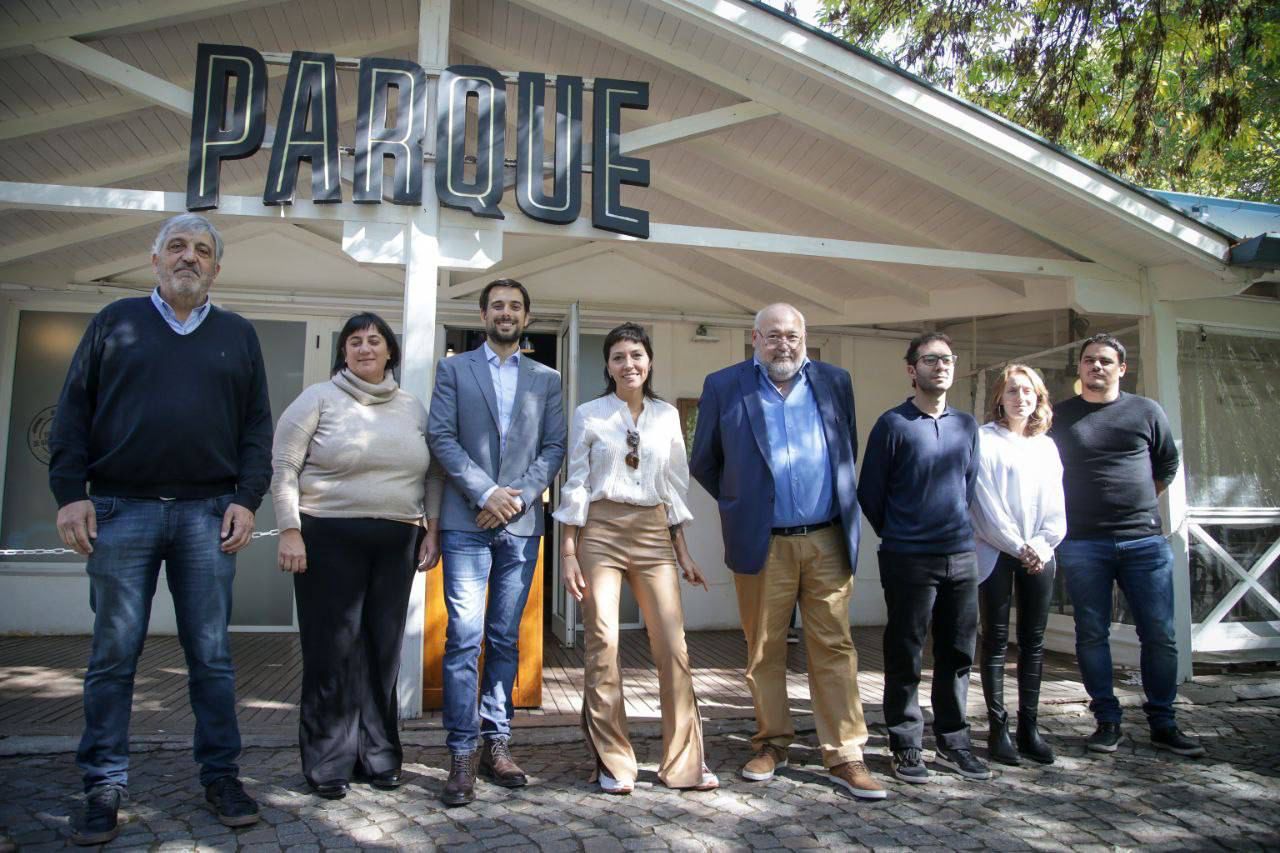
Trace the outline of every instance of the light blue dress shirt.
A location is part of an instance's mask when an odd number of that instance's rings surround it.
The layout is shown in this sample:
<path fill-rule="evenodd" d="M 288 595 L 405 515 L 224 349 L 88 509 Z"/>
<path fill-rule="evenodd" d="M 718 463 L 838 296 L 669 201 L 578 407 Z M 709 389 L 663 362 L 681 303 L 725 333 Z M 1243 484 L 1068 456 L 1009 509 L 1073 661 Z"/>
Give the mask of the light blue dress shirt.
<path fill-rule="evenodd" d="M 770 378 L 764 365 L 755 359 L 762 407 L 767 431 L 770 454 L 769 462 L 775 490 L 773 527 L 790 527 L 830 521 L 836 514 L 833 497 L 833 480 L 822 419 L 808 374 L 810 362 L 806 357 L 794 379 L 789 393 L 784 397 Z"/>
<path fill-rule="evenodd" d="M 193 333 L 201 324 L 208 315 L 211 305 L 207 297 L 203 304 L 192 310 L 185 322 L 179 320 L 173 309 L 161 296 L 158 285 L 151 293 L 151 301 L 172 330 L 179 335 L 183 336 Z"/>
<path fill-rule="evenodd" d="M 519 375 L 519 367 L 521 354 L 518 349 L 505 360 L 500 360 L 498 354 L 492 350 L 486 340 L 483 344 L 484 355 L 488 364 L 498 410 L 501 451 L 505 453 L 506 436 L 509 429 Z M 486 491 L 481 497 L 478 505 L 482 508 L 489 497 L 497 486 Z"/>

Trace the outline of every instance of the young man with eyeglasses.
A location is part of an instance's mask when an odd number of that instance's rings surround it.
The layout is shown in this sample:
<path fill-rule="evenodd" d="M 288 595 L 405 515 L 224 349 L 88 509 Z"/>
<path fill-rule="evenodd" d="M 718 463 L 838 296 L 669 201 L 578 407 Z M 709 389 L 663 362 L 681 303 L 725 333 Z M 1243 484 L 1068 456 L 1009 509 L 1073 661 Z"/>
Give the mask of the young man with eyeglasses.
<path fill-rule="evenodd" d="M 857 681 L 857 656 L 850 632 L 849 611 L 860 531 L 855 474 L 857 442 L 852 383 L 847 370 L 807 358 L 804 317 L 791 305 L 774 304 L 757 313 L 752 334 L 754 357 L 705 378 L 690 464 L 691 473 L 719 503 L 726 563 L 733 573 L 748 655 L 746 678 L 754 699 L 758 729 L 751 742 L 755 752 L 740 773 L 748 781 L 766 781 L 789 762 L 788 750 L 795 734 L 786 692 L 787 634 L 793 609 L 799 601 L 805 639 L 810 689 L 823 762 L 831 780 L 857 798 L 884 799 L 887 791 L 868 772 L 861 753 L 868 737 Z"/>
<path fill-rule="evenodd" d="M 969 513 L 978 469 L 978 425 L 972 416 L 948 406 L 945 398 L 954 378 L 956 359 L 948 336 L 937 332 L 919 335 L 910 342 L 906 355 L 906 369 L 916 393 L 902 404 L 882 414 L 869 435 L 857 494 L 863 511 L 881 539 L 878 562 L 888 613 L 884 636 L 885 683 L 884 706 L 895 777 L 905 782 L 924 783 L 929 774 L 922 757 L 923 715 L 918 699 L 923 645 L 932 624 L 934 663 L 931 701 L 934 714 L 935 762 L 969 779 L 990 779 L 990 769 L 973 754 L 965 712 L 978 623 L 978 572 L 975 540 Z"/>
<path fill-rule="evenodd" d="M 1173 618 L 1173 554 L 1162 532 L 1157 498 L 1177 472 L 1179 456 L 1165 413 L 1154 400 L 1120 391 L 1120 380 L 1127 371 L 1125 346 L 1112 335 L 1098 334 L 1085 341 L 1078 366 L 1081 394 L 1056 406 L 1050 436 L 1058 446 L 1064 469 L 1063 480 L 1068 528 L 1066 539 L 1058 546 L 1057 557 L 1072 603 L 1075 623 L 1077 660 L 1098 726 L 1086 743 L 1091 752 L 1114 753 L 1121 738 L 1121 708 L 1113 690 L 1109 637 L 1114 589 L 1118 584 L 1131 610 L 1141 646 L 1141 675 L 1152 745 L 1184 756 L 1203 756 L 1203 746 L 1177 729 L 1173 705 L 1177 690 L 1177 655 Z"/>

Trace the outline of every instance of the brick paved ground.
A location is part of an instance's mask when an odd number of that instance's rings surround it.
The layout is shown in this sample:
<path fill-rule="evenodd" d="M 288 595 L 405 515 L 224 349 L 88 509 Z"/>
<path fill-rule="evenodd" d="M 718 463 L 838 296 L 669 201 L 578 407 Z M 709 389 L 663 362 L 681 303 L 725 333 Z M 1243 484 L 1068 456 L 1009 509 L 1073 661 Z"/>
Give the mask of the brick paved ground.
<path fill-rule="evenodd" d="M 991 782 L 974 783 L 938 772 L 925 787 L 891 783 L 889 799 L 873 803 L 853 801 L 823 780 L 811 732 L 792 751 L 793 766 L 768 783 L 746 783 L 734 775 L 745 755 L 749 726 L 738 720 L 708 724 L 708 757 L 724 783 L 717 793 L 676 793 L 655 784 L 652 764 L 643 764 L 641 783 L 631 797 L 606 797 L 585 782 L 589 767 L 584 748 L 573 730 L 522 731 L 515 750 L 534 784 L 511 794 L 482 782 L 473 806 L 445 811 L 438 802 L 447 756 L 436 734 L 412 733 L 406 757 L 409 783 L 393 794 L 359 786 L 344 801 L 322 802 L 306 793 L 294 749 L 282 743 L 246 749 L 242 774 L 265 808 L 259 825 L 239 831 L 224 829 L 205 808 L 188 753 L 176 742 L 142 745 L 135 757 L 127 824 L 111 849 L 189 850 L 194 849 L 296 850 L 369 848 L 534 849 L 556 851 L 775 849 L 1135 849 L 1176 850 L 1280 848 L 1280 699 L 1272 697 L 1180 705 L 1180 724 L 1205 740 L 1208 758 L 1187 760 L 1152 750 L 1135 713 L 1129 711 L 1128 737 L 1114 756 L 1086 755 L 1081 740 L 1093 727 L 1079 707 L 1058 709 L 1044 724 L 1061 757 L 1053 768 L 1003 768 Z M 80 808 L 76 770 L 67 752 L 0 757 L 0 824 L 25 852 L 65 847 L 70 815 Z M 874 772 L 887 777 L 884 736 L 877 726 L 867 757 Z M 641 762 L 653 759 L 660 744 L 650 737 L 636 737 Z"/>

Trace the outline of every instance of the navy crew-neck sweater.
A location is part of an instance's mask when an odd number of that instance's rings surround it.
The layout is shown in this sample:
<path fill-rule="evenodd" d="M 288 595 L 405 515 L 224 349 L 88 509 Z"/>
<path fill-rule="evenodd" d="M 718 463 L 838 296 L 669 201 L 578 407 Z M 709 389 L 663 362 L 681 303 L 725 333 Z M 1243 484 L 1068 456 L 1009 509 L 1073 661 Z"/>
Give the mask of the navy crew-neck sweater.
<path fill-rule="evenodd" d="M 1162 533 L 1154 481 L 1170 482 L 1179 467 L 1179 456 L 1166 415 L 1157 402 L 1122 391 L 1117 399 L 1108 403 L 1091 403 L 1077 396 L 1056 405 L 1050 436 L 1057 445 L 1064 469 L 1063 480 L 1069 538 L 1113 537 L 1117 539 L 1134 539 Z"/>
<path fill-rule="evenodd" d="M 184 337 L 172 331 L 148 297 L 119 300 L 100 311 L 90 323 L 72 359 L 50 434 L 50 484 L 59 506 L 86 498 L 86 485 L 95 496 L 205 498 L 234 493 L 234 502 L 256 511 L 269 484 L 272 425 L 263 358 L 253 326 L 241 316 L 213 307 L 197 330 Z"/>
<path fill-rule="evenodd" d="M 968 508 L 974 493 L 978 460 L 978 426 L 973 417 L 948 406 L 937 419 L 923 413 L 910 399 L 881 415 L 870 433 L 859 478 L 858 497 L 862 510 L 881 539 L 881 550 L 906 553 L 951 554 L 974 550 L 976 546 Z"/>

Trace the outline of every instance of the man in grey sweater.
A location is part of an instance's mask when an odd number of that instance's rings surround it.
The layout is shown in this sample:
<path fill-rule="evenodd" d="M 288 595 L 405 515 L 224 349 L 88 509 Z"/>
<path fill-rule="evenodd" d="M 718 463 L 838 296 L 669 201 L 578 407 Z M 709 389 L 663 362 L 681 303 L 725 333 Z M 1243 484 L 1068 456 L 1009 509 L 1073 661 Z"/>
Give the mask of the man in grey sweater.
<path fill-rule="evenodd" d="M 502 787 L 521 787 L 528 781 L 509 753 L 512 688 L 517 667 L 519 626 L 533 576 L 544 523 L 541 496 L 563 463 L 567 442 L 559 373 L 520 354 L 519 342 L 531 315 L 528 290 L 517 281 L 501 278 L 485 286 L 479 300 L 487 341 L 479 348 L 439 363 L 428 421 L 428 445 L 447 476 L 440 517 L 444 591 L 448 616 L 444 662 L 444 723 L 453 763 L 441 798 L 447 806 L 463 805 L 473 801 L 477 746 L 481 746 L 478 769 Z M 482 683 L 476 672 L 483 638 L 485 661 Z"/>

